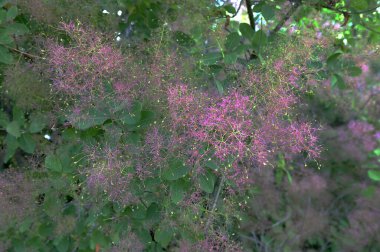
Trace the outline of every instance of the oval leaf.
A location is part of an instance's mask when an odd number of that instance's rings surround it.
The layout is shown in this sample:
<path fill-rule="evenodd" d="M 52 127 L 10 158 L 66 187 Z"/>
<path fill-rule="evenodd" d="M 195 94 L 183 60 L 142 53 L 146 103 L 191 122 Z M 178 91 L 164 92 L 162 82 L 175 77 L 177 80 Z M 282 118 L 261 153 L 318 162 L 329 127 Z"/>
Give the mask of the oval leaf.
<path fill-rule="evenodd" d="M 9 52 L 9 50 L 2 46 L 0 46 L 0 63 L 8 64 L 12 64 L 14 61 L 13 55 Z"/>
<path fill-rule="evenodd" d="M 21 136 L 20 127 L 18 122 L 17 121 L 13 121 L 9 123 L 6 128 L 6 131 L 13 136 L 17 138 Z"/>
<path fill-rule="evenodd" d="M 36 146 L 36 142 L 35 141 L 32 137 L 31 134 L 23 134 L 18 140 L 18 142 L 20 146 L 21 149 L 27 153 L 32 154 L 34 151 Z"/>
<path fill-rule="evenodd" d="M 155 240 L 156 241 L 164 248 L 166 248 L 169 244 L 172 239 L 172 237 L 174 234 L 173 230 L 167 227 L 159 227 L 155 232 L 154 236 Z"/>
<path fill-rule="evenodd" d="M 62 164 L 58 156 L 54 155 L 55 154 L 51 154 L 47 156 L 45 160 L 45 167 L 50 170 L 53 171 L 58 172 L 62 172 Z"/>
<path fill-rule="evenodd" d="M 189 172 L 190 168 L 184 164 L 183 163 L 181 160 L 177 159 L 170 161 L 169 164 L 169 168 L 162 172 L 162 177 L 167 180 L 176 180 L 183 177 Z"/>
<path fill-rule="evenodd" d="M 208 169 L 205 173 L 200 175 L 199 180 L 200 188 L 204 191 L 208 193 L 212 193 L 214 190 L 214 188 L 216 180 L 216 175 L 209 170 Z"/>
<path fill-rule="evenodd" d="M 369 178 L 374 181 L 380 181 L 380 171 L 378 170 L 369 170 L 368 173 Z"/>

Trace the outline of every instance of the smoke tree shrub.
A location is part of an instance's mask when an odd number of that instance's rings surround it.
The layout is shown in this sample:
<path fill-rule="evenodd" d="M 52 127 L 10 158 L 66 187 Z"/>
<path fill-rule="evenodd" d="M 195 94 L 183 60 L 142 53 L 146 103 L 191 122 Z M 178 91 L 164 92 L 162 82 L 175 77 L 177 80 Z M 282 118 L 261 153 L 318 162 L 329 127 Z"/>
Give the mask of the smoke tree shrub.
<path fill-rule="evenodd" d="M 5 159 L 2 169 L 24 169 L 36 184 L 37 190 L 14 172 L 13 179 L 0 180 L 1 197 L 13 203 L 2 211 L 10 216 L 22 209 L 25 214 L 20 219 L 4 218 L 6 228 L 0 231 L 2 250 L 16 251 L 234 251 L 365 250 L 377 249 L 376 207 L 371 198 L 377 192 L 379 131 L 377 118 L 376 53 L 371 46 L 365 47 L 368 57 L 357 51 L 351 37 L 376 41 L 372 26 L 378 15 L 364 10 L 375 7 L 368 1 L 311 1 L 287 1 L 255 2 L 253 8 L 240 7 L 250 14 L 250 24 L 233 20 L 236 9 L 227 3 L 168 1 L 118 1 L 112 4 L 105 1 L 21 1 L 4 1 L 0 6 L 0 61 L 11 54 L 19 56 L 19 61 L 7 68 L 2 89 L 7 102 L 0 110 L 0 143 L 6 148 L 0 150 L 0 160 L 14 149 L 13 157 Z M 26 24 L 35 38 L 24 37 L 26 44 L 18 36 L 22 27 L 14 27 L 13 19 Z M 27 97 L 29 84 L 37 90 Z M 17 151 L 33 145 L 36 151 Z M 35 102 L 39 95 L 49 103 Z M 14 187 L 20 185 L 20 192 L 14 193 Z M 69 7 L 69 13 L 64 13 L 64 6 Z M 40 115 L 48 109 L 49 115 Z M 368 32 L 362 31 L 367 23 Z"/>

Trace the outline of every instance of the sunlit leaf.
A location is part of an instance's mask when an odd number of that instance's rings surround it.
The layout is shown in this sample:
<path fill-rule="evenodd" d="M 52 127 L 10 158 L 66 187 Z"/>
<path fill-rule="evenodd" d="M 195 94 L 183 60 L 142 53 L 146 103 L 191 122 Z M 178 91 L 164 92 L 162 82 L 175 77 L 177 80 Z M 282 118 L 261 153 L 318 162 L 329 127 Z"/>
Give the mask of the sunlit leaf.
<path fill-rule="evenodd" d="M 380 181 L 380 171 L 378 170 L 369 170 L 368 173 L 369 178 L 372 180 L 376 181 Z"/>

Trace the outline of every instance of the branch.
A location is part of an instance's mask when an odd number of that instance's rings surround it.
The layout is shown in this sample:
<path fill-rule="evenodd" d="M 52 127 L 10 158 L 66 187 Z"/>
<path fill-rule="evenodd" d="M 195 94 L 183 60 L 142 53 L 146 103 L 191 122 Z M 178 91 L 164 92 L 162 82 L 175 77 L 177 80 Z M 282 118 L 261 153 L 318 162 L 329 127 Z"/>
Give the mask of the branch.
<path fill-rule="evenodd" d="M 250 25 L 255 32 L 255 22 L 252 9 L 252 5 L 251 0 L 246 0 L 246 4 L 248 16 L 249 17 Z"/>
<path fill-rule="evenodd" d="M 292 2 L 292 6 L 282 19 L 281 19 L 277 25 L 271 33 L 277 33 L 289 19 L 294 13 L 301 5 L 301 1 L 295 1 L 297 2 Z"/>
<path fill-rule="evenodd" d="M 240 0 L 240 3 L 237 10 L 236 9 L 236 13 L 232 16 L 229 18 L 233 18 L 237 15 L 241 8 L 243 1 L 244 0 Z"/>
<path fill-rule="evenodd" d="M 375 33 L 380 34 L 380 32 L 373 29 L 373 28 L 366 26 L 361 20 L 360 25 L 362 26 L 366 29 Z"/>
<path fill-rule="evenodd" d="M 218 187 L 217 193 L 214 200 L 213 205 L 210 212 L 212 214 L 214 211 L 218 200 L 220 195 L 221 190 L 223 186 L 225 179 L 225 177 L 223 176 Z M 206 235 L 208 232 L 208 230 L 211 223 L 212 215 L 208 218 L 205 229 Z"/>
<path fill-rule="evenodd" d="M 15 48 L 7 46 L 8 45 L 0 44 L 10 50 L 18 53 L 21 54 L 26 57 L 30 59 L 38 58 L 41 59 L 45 59 L 39 56 L 27 53 Z"/>

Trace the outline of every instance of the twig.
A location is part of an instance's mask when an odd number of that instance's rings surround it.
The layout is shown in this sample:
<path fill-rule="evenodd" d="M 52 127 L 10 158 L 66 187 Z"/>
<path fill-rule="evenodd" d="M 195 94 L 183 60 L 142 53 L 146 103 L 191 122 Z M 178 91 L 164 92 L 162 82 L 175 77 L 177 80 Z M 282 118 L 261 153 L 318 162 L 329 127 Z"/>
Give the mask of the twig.
<path fill-rule="evenodd" d="M 221 190 L 223 186 L 225 179 L 225 177 L 223 176 L 219 184 L 216 196 L 215 197 L 215 201 L 214 199 L 213 205 L 210 212 L 211 212 L 211 214 L 213 213 L 216 207 L 217 202 L 219 198 Z M 208 230 L 211 223 L 212 218 L 212 214 L 208 219 L 206 224 L 205 231 L 207 234 L 208 232 Z"/>
<path fill-rule="evenodd" d="M 380 34 L 380 32 L 373 29 L 373 28 L 366 26 L 363 22 L 359 22 L 361 23 L 359 24 L 368 30 L 377 34 Z"/>
<path fill-rule="evenodd" d="M 139 200 L 143 205 L 147 210 L 148 208 L 148 207 L 142 199 L 141 197 L 138 198 Z"/>
<path fill-rule="evenodd" d="M 234 18 L 238 13 L 240 10 L 243 3 L 243 0 L 241 0 L 237 10 L 236 9 L 236 13 L 229 18 Z"/>
<path fill-rule="evenodd" d="M 19 53 L 27 57 L 27 58 L 34 59 L 32 58 L 46 59 L 39 56 L 24 52 L 15 48 L 13 48 L 3 44 L 0 44 L 3 46 L 7 48 L 12 51 Z"/>
<path fill-rule="evenodd" d="M 253 15 L 252 6 L 251 0 L 246 0 L 246 4 L 248 16 L 249 17 L 250 25 L 255 32 L 255 20 Z"/>
<path fill-rule="evenodd" d="M 280 225 L 288 220 L 291 216 L 291 211 L 288 211 L 285 217 L 282 219 L 278 221 L 271 226 L 271 228 L 273 228 L 279 225 Z"/>

